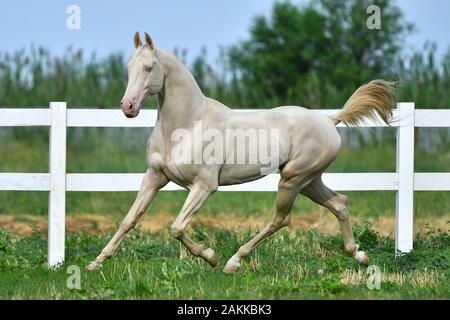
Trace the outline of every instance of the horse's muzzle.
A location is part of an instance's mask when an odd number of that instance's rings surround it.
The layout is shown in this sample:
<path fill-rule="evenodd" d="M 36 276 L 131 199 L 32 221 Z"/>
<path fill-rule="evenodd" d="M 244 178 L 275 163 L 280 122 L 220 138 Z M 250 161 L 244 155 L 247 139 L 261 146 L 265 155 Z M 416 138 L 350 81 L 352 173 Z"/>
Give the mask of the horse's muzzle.
<path fill-rule="evenodd" d="M 135 109 L 135 110 L 128 111 L 126 112 L 124 111 L 125 116 L 128 118 L 133 118 L 137 117 L 139 113 L 139 109 Z"/>
<path fill-rule="evenodd" d="M 139 113 L 139 107 L 137 107 L 135 103 L 131 100 L 125 100 L 121 101 L 121 107 L 124 114 L 127 118 L 132 118 L 136 117 Z"/>

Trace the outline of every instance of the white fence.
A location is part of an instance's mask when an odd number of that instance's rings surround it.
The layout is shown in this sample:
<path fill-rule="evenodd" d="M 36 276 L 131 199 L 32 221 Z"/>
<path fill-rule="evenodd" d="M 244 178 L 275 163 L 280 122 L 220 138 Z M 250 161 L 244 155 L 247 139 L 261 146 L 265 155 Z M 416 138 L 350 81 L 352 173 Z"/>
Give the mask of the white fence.
<path fill-rule="evenodd" d="M 35 191 L 49 191 L 48 244 L 48 263 L 50 268 L 64 262 L 65 240 L 65 213 L 66 191 L 138 191 L 143 174 L 66 173 L 66 127 L 153 127 L 157 118 L 157 110 L 142 110 L 139 118 L 131 119 L 125 118 L 120 110 L 79 109 L 67 109 L 66 102 L 51 102 L 49 109 L 24 108 L 12 109 L 0 109 L 0 126 L 50 126 L 50 166 L 49 173 L 0 173 L 0 190 Z M 450 173 L 414 173 L 414 127 L 450 127 L 450 110 L 424 109 L 415 109 L 414 103 L 399 103 L 393 115 L 400 120 L 392 125 L 397 128 L 397 172 L 387 173 L 324 173 L 323 181 L 333 190 L 363 190 L 367 191 L 382 190 L 397 190 L 396 223 L 396 252 L 408 252 L 412 250 L 413 238 L 413 191 L 450 191 Z M 219 187 L 223 191 L 277 191 L 278 174 L 272 174 L 260 180 L 238 185 Z M 361 127 L 371 127 L 386 126 L 376 122 L 368 121 L 363 123 Z M 162 190 L 180 190 L 180 186 L 170 183 Z M 337 110 L 315 110 L 324 114 L 334 114 Z"/>

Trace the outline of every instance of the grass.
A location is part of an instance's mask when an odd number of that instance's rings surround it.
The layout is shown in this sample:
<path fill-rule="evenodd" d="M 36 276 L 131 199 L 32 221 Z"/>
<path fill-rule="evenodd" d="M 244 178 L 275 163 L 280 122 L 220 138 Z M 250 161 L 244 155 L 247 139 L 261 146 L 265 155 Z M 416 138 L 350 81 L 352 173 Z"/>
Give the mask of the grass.
<path fill-rule="evenodd" d="M 201 223 L 194 224 L 193 235 L 196 240 L 213 247 L 218 255 L 221 263 L 218 269 L 212 269 L 204 262 L 187 254 L 180 244 L 169 236 L 167 230 L 158 235 L 142 230 L 134 230 L 125 240 L 116 257 L 105 264 L 101 272 L 87 273 L 83 267 L 99 253 L 111 236 L 111 229 L 94 233 L 68 233 L 65 266 L 52 272 L 46 268 L 47 245 L 43 230 L 37 230 L 31 235 L 12 234 L 0 228 L 0 299 L 116 299 L 120 298 L 211 299 L 263 299 L 348 299 L 450 299 L 448 288 L 450 251 L 447 225 L 443 221 L 450 211 L 450 194 L 443 192 L 415 192 L 415 219 L 427 222 L 437 218 L 441 221 L 436 230 L 421 229 L 416 236 L 414 253 L 395 259 L 393 238 L 380 233 L 379 223 L 386 217 L 395 217 L 395 192 L 345 192 L 348 196 L 351 215 L 358 221 L 379 219 L 377 228 L 362 224 L 354 228 L 356 237 L 364 250 L 368 251 L 372 263 L 378 265 L 382 272 L 381 290 L 370 290 L 366 288 L 367 270 L 343 253 L 341 236 L 337 232 L 323 233 L 317 229 L 282 231 L 258 247 L 247 259 L 239 275 L 225 275 L 220 270 L 238 248 L 254 234 L 255 229 L 231 229 L 209 228 Z M 144 172 L 146 168 L 144 146 L 149 132 L 145 129 L 129 131 L 122 129 L 114 130 L 70 129 L 68 133 L 68 172 Z M 0 138 L 14 143 L 4 143 L 0 149 L 0 172 L 48 172 L 48 129 L 21 129 L 9 140 L 10 132 L 0 131 Z M 268 219 L 273 209 L 276 194 L 263 192 L 224 192 L 213 195 L 199 212 L 199 216 L 221 219 L 226 216 Z M 136 192 L 118 192 L 108 193 L 67 193 L 67 218 L 99 214 L 115 226 L 129 209 L 135 197 Z M 327 172 L 395 172 L 395 145 L 377 143 L 359 149 L 344 148 L 336 161 Z M 30 216 L 45 220 L 47 213 L 48 194 L 44 192 L 2 192 L 0 194 L 0 214 L 4 217 L 13 216 L 28 223 Z M 187 193 L 183 191 L 159 193 L 146 216 L 150 220 L 155 216 L 167 215 L 173 218 L 181 208 Z M 437 157 L 416 149 L 416 171 L 431 172 L 448 171 L 450 150 L 446 145 Z M 293 210 L 293 216 L 314 217 L 322 209 L 300 195 L 296 200 Z M 66 285 L 69 275 L 67 271 L 70 265 L 79 266 L 81 271 L 81 290 L 69 290 Z"/>
<path fill-rule="evenodd" d="M 381 267 L 381 290 L 369 290 L 366 285 L 367 277 L 366 268 L 360 266 L 350 257 L 343 253 L 340 235 L 326 236 L 313 230 L 291 233 L 283 231 L 261 244 L 246 260 L 239 274 L 227 275 L 221 271 L 227 259 L 246 241 L 252 236 L 253 232 L 232 232 L 224 230 L 211 231 L 200 225 L 196 226 L 192 233 L 195 240 L 214 248 L 220 259 L 219 268 L 213 269 L 203 261 L 192 256 L 165 232 L 158 236 L 136 230 L 130 233 L 113 259 L 106 262 L 101 270 L 93 273 L 84 270 L 84 266 L 99 253 L 111 235 L 68 234 L 66 262 L 61 268 L 54 271 L 46 269 L 46 241 L 38 232 L 28 237 L 17 239 L 5 231 L 0 231 L 0 299 L 9 299 L 303 299 L 449 299 L 448 282 L 450 275 L 449 255 L 450 251 L 448 232 L 428 230 L 416 237 L 414 252 L 396 259 L 393 255 L 394 242 L 390 239 L 383 237 L 366 224 L 355 226 L 355 234 L 358 242 L 370 255 L 371 263 Z M 81 268 L 81 290 L 68 289 L 66 284 L 70 275 L 66 272 L 71 264 Z"/>

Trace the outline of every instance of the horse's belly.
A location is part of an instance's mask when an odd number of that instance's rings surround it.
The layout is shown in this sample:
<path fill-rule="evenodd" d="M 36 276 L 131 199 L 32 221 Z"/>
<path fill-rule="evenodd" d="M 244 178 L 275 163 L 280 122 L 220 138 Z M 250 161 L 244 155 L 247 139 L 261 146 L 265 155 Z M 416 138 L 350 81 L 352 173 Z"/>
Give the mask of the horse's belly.
<path fill-rule="evenodd" d="M 220 172 L 219 179 L 219 185 L 229 185 L 242 183 L 252 181 L 261 178 L 267 174 L 264 169 L 259 165 L 237 164 L 224 164 Z"/>

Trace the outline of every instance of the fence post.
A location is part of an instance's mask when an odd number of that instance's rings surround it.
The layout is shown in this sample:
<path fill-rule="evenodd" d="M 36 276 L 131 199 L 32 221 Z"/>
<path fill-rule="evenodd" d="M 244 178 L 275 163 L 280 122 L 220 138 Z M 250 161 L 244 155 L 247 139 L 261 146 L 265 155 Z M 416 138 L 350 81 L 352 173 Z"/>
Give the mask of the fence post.
<path fill-rule="evenodd" d="M 49 161 L 50 182 L 48 224 L 48 264 L 49 268 L 55 268 L 64 262 L 65 250 L 65 232 L 66 180 L 66 139 L 67 117 L 67 107 L 66 102 L 50 102 L 51 123 L 50 130 Z"/>
<path fill-rule="evenodd" d="M 396 200 L 396 226 L 395 249 L 397 254 L 410 252 L 413 248 L 413 211 L 414 177 L 414 149 L 415 107 L 414 103 L 409 103 L 402 102 L 397 105 L 399 113 L 399 126 L 397 132 L 397 148 L 396 161 L 398 177 L 398 188 Z"/>

